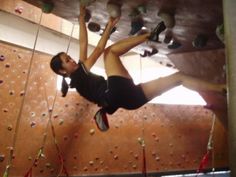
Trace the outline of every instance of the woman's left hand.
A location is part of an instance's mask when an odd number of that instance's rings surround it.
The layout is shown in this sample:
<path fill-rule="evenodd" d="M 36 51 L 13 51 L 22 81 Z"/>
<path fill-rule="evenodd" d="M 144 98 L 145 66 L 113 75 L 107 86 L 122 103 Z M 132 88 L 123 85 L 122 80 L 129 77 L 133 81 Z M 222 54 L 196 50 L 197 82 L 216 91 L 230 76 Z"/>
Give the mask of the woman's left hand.
<path fill-rule="evenodd" d="M 84 18 L 86 14 L 86 7 L 82 5 L 80 5 L 80 12 L 79 17 L 83 17 Z"/>

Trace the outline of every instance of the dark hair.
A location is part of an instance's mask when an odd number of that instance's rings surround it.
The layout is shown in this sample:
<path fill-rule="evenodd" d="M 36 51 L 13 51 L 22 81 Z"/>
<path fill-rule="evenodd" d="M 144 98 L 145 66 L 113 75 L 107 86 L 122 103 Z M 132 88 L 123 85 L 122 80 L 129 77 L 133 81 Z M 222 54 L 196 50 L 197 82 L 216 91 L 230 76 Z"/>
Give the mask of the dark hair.
<path fill-rule="evenodd" d="M 62 76 L 63 78 L 62 82 L 61 87 L 62 96 L 65 97 L 67 94 L 69 87 L 65 79 L 66 75 L 60 73 L 59 70 L 64 68 L 62 66 L 62 62 L 60 56 L 60 55 L 64 53 L 65 52 L 61 52 L 52 57 L 50 64 L 50 68 L 57 74 Z"/>
<path fill-rule="evenodd" d="M 61 52 L 52 57 L 50 64 L 50 68 L 57 74 L 62 76 L 64 77 L 66 76 L 62 74 L 58 71 L 64 68 L 62 66 L 62 62 L 60 56 L 60 55 L 64 53 L 65 52 Z"/>

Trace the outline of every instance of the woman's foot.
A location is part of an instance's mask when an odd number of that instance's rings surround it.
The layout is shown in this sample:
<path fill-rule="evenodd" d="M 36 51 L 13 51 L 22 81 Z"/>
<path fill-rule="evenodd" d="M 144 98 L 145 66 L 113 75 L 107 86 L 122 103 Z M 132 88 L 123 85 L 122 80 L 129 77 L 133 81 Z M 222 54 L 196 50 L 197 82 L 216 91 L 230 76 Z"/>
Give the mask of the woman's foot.
<path fill-rule="evenodd" d="M 163 21 L 159 23 L 154 29 L 151 33 L 148 39 L 151 41 L 158 42 L 159 42 L 159 34 L 165 30 L 166 28 L 166 27 Z"/>

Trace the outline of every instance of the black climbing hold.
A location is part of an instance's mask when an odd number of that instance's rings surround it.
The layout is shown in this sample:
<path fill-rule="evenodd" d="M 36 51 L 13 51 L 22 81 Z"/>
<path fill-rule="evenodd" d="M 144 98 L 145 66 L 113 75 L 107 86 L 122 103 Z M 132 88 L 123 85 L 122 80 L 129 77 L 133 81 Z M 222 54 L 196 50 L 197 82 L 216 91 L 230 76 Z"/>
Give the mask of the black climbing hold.
<path fill-rule="evenodd" d="M 136 19 L 133 19 L 131 22 L 131 30 L 129 34 L 132 35 L 136 34 L 137 32 L 141 30 L 144 25 L 144 23 L 142 19 L 140 18 Z"/>
<path fill-rule="evenodd" d="M 192 43 L 193 47 L 198 48 L 202 48 L 206 46 L 208 40 L 207 36 L 203 34 L 201 34 L 197 35 L 197 36 Z"/>
<path fill-rule="evenodd" d="M 176 49 L 182 46 L 180 42 L 174 40 L 169 46 L 168 44 L 168 48 L 171 49 Z"/>
<path fill-rule="evenodd" d="M 91 13 L 87 8 L 85 12 L 85 17 L 84 18 L 86 23 L 90 21 L 89 20 L 91 19 Z"/>
<path fill-rule="evenodd" d="M 167 31 L 164 38 L 163 42 L 166 44 L 169 44 L 172 39 L 172 33 L 169 31 Z"/>
<path fill-rule="evenodd" d="M 0 61 L 4 61 L 5 59 L 4 55 L 0 55 Z"/>
<path fill-rule="evenodd" d="M 100 31 L 101 28 L 100 25 L 94 22 L 90 22 L 88 25 L 88 29 L 93 32 L 97 32 Z"/>

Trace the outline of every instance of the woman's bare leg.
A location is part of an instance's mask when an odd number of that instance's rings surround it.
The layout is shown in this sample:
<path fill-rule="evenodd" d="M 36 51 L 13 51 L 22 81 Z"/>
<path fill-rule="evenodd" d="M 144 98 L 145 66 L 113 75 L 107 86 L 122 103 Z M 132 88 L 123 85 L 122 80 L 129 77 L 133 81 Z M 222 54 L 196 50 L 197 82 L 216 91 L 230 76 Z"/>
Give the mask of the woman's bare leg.
<path fill-rule="evenodd" d="M 210 91 L 223 92 L 223 89 L 225 89 L 225 85 L 215 84 L 204 81 L 200 79 L 185 75 L 185 74 L 178 72 L 176 73 L 165 77 L 159 78 L 155 80 L 144 83 L 141 84 L 141 86 L 147 99 L 150 100 L 157 96 L 158 96 L 172 88 L 177 86 L 182 85 L 190 89 L 197 91 Z"/>
<path fill-rule="evenodd" d="M 130 50 L 132 48 L 146 41 L 148 38 L 150 34 L 151 33 L 147 33 L 139 36 L 131 37 L 122 40 L 112 45 L 105 50 L 104 55 L 104 63 L 107 76 L 115 75 L 122 76 L 127 78 L 131 78 L 131 77 L 126 69 L 120 60 L 120 56 L 124 54 Z"/>

